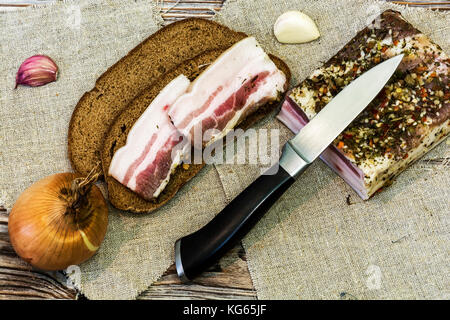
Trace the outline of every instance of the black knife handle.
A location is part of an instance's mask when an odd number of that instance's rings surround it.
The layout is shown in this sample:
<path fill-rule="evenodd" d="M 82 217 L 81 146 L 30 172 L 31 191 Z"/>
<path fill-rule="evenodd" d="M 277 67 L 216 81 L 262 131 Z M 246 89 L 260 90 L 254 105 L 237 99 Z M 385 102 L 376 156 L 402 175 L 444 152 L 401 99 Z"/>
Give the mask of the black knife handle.
<path fill-rule="evenodd" d="M 197 231 L 176 241 L 175 248 L 175 259 L 178 276 L 185 281 L 193 278 L 215 262 L 225 253 L 241 240 L 245 235 L 291 185 L 296 180 L 280 166 L 277 163 L 278 171 L 272 175 L 262 175 L 234 199 L 217 215 L 206 225 Z M 277 170 L 273 166 L 270 170 Z"/>

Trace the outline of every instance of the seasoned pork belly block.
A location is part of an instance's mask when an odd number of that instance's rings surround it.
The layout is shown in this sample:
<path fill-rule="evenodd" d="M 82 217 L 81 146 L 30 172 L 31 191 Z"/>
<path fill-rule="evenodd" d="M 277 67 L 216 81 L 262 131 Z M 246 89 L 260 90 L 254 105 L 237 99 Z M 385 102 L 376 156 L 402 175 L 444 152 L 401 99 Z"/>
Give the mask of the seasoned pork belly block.
<path fill-rule="evenodd" d="M 450 60 L 438 45 L 434 44 L 430 40 L 402 18 L 400 13 L 390 10 L 383 13 L 379 19 L 379 28 L 367 28 L 362 31 L 322 67 L 314 71 L 312 75 L 291 91 L 284 103 L 277 118 L 293 131 L 297 132 L 349 83 L 365 71 L 391 57 L 401 53 L 406 55 L 392 78 L 370 105 L 346 129 L 321 156 L 322 160 L 347 182 L 359 195 L 362 199 L 367 199 L 383 186 L 391 182 L 394 177 L 409 165 L 443 140 L 449 131 L 450 103 L 450 94 L 448 84 Z"/>
<path fill-rule="evenodd" d="M 180 75 L 169 83 L 159 94 L 135 123 L 128 134 L 126 144 L 115 153 L 111 162 L 108 173 L 121 183 L 148 200 L 158 196 L 168 183 L 172 173 L 182 160 L 184 138 L 171 122 L 166 110 L 188 89 L 190 82 L 184 75 Z"/>
<path fill-rule="evenodd" d="M 229 129 L 233 128 L 244 118 L 262 105 L 278 98 L 280 93 L 285 91 L 287 84 L 286 78 L 283 72 L 279 70 L 253 37 L 248 37 L 235 44 L 226 51 L 191 83 L 187 93 L 180 97 L 169 109 L 169 114 L 175 126 L 197 147 L 209 144 L 223 137 Z M 194 139 L 194 135 L 199 138 Z"/>

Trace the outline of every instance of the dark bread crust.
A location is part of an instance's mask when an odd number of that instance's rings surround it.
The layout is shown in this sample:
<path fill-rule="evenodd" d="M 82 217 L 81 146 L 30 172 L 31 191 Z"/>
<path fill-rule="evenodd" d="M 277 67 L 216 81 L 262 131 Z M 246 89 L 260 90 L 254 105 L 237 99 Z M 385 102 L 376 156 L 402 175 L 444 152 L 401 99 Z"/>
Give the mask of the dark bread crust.
<path fill-rule="evenodd" d="M 146 109 L 151 102 L 168 83 L 179 75 L 183 74 L 193 81 L 204 69 L 206 64 L 213 62 L 225 50 L 212 50 L 199 55 L 193 59 L 184 62 L 155 81 L 153 85 L 132 101 L 122 113 L 117 116 L 105 138 L 101 155 L 103 172 L 107 173 L 112 157 L 117 150 L 125 144 L 128 133 L 131 128 L 140 116 Z M 105 178 L 108 188 L 108 196 L 112 205 L 119 209 L 125 210 L 137 213 L 143 213 L 150 212 L 162 206 L 174 196 L 178 190 L 200 171 L 206 164 L 191 164 L 187 170 L 180 165 L 171 177 L 170 181 L 159 197 L 151 201 L 145 200 L 113 178 L 105 174 Z M 262 106 L 255 112 L 247 117 L 239 124 L 239 128 L 246 129 L 265 116 L 269 114 L 277 108 L 279 102 L 272 102 Z M 274 56 L 270 56 L 279 69 L 284 72 L 289 82 L 291 75 L 288 66 L 280 59 Z"/>
<path fill-rule="evenodd" d="M 82 96 L 75 108 L 70 121 L 68 133 L 68 153 L 71 164 L 75 171 L 84 175 L 88 174 L 99 162 L 103 139 L 115 117 L 137 96 L 157 79 L 168 71 L 184 61 L 191 59 L 205 51 L 218 49 L 225 50 L 236 42 L 246 37 L 244 33 L 234 31 L 213 21 L 196 18 L 190 18 L 173 23 L 159 30 L 150 36 L 107 70 L 97 81 L 93 89 Z"/>

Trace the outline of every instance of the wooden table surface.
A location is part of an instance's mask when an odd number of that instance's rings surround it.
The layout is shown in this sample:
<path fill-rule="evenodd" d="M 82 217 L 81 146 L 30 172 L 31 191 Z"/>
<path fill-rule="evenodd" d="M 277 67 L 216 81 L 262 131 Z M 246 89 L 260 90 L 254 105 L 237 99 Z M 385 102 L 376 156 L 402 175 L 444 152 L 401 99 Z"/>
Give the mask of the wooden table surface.
<path fill-rule="evenodd" d="M 256 299 L 256 294 L 249 273 L 243 248 L 240 244 L 228 254 L 218 263 L 190 284 L 183 284 L 178 280 L 174 264 L 170 267 L 160 279 L 140 295 L 137 299 Z M 74 299 L 84 297 L 68 284 L 64 275 L 60 272 L 44 272 L 33 269 L 16 255 L 10 243 L 7 230 L 8 218 L 8 211 L 0 206 L 0 299 Z M 197 17 L 210 18 L 221 9 L 224 0 L 154 0 L 161 8 L 161 14 L 166 24 L 188 17 Z M 60 0 L 0 0 L 0 11 L 16 10 L 31 5 L 48 3 Z M 450 1 L 390 1 L 395 3 L 432 8 L 442 10 L 450 10 Z"/>

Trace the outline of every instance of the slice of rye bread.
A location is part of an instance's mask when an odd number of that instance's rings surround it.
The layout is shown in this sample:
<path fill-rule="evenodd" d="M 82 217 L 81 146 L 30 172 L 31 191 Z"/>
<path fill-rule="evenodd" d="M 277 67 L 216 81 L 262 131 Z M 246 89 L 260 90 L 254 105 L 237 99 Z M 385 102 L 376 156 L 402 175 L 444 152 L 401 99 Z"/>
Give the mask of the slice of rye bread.
<path fill-rule="evenodd" d="M 100 154 L 104 137 L 115 117 L 141 92 L 152 84 L 156 79 L 182 62 L 193 58 L 203 52 L 216 49 L 225 50 L 238 41 L 246 37 L 244 33 L 234 31 L 222 25 L 205 19 L 192 18 L 170 24 L 156 32 L 136 47 L 111 67 L 98 79 L 94 88 L 82 96 L 75 108 L 70 121 L 68 135 L 68 154 L 73 168 L 76 172 L 86 175 L 93 169 L 100 160 Z"/>
<path fill-rule="evenodd" d="M 145 91 L 130 103 L 124 111 L 118 115 L 111 126 L 109 131 L 105 137 L 101 158 L 102 162 L 102 167 L 107 185 L 109 199 L 112 205 L 119 209 L 125 210 L 137 213 L 143 213 L 150 212 L 162 206 L 174 196 L 178 190 L 200 171 L 206 164 L 190 164 L 187 170 L 180 165 L 173 174 L 166 187 L 161 194 L 157 198 L 150 201 L 145 200 L 110 176 L 107 175 L 111 160 L 115 152 L 126 143 L 126 139 L 129 131 L 140 116 L 144 112 L 151 102 L 168 83 L 182 73 L 192 81 L 205 69 L 207 65 L 213 62 L 224 50 L 214 50 L 203 53 L 196 57 L 181 64 L 158 79 L 151 88 Z M 272 102 L 264 105 L 248 116 L 237 127 L 245 129 L 252 125 L 265 116 L 269 114 L 277 108 L 279 102 Z M 289 68 L 281 59 L 270 55 L 271 58 L 280 70 L 284 72 L 289 82 L 291 75 Z"/>

